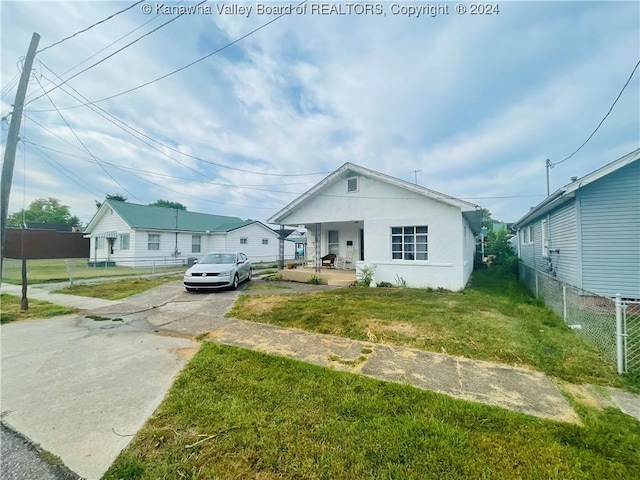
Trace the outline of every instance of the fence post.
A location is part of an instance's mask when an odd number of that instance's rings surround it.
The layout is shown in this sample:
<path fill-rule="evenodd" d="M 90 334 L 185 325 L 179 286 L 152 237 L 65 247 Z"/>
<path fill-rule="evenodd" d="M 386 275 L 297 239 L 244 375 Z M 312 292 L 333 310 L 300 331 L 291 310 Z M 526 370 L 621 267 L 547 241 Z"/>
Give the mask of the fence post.
<path fill-rule="evenodd" d="M 538 274 L 537 270 L 534 270 L 535 282 L 535 297 L 539 299 L 539 295 Z"/>
<path fill-rule="evenodd" d="M 69 261 L 65 259 L 65 264 L 67 273 L 69 280 L 69 287 L 72 287 L 73 285 L 73 272 L 71 266 L 69 265 Z"/>
<path fill-rule="evenodd" d="M 618 373 L 621 374 L 625 373 L 624 356 L 624 335 L 623 326 L 622 303 L 621 295 L 616 293 L 615 298 L 616 324 L 616 346 L 617 368 Z"/>
<path fill-rule="evenodd" d="M 567 321 L 567 289 L 566 285 L 562 284 L 563 304 L 563 319 L 566 325 Z"/>

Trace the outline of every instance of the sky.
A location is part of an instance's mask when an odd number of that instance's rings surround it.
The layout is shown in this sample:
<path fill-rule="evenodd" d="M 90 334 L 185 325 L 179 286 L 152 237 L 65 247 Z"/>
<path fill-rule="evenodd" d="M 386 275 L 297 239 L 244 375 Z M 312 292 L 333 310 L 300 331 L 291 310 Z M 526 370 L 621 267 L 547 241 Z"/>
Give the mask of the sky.
<path fill-rule="evenodd" d="M 135 3 L 94 1 L 48 2 L 2 0 L 0 4 L 3 153 L 17 76 L 34 31 L 41 37 L 28 92 L 9 205 L 9 213 L 25 208 L 36 198 L 56 197 L 86 224 L 96 212 L 95 201 L 119 193 L 134 203 L 148 204 L 160 199 L 181 202 L 191 211 L 265 220 L 347 161 L 466 200 L 489 209 L 496 220 L 515 221 L 544 199 L 546 192 L 545 159 L 560 163 L 585 141 L 608 112 L 640 58 L 640 2 L 506 1 L 489 3 L 491 12 L 471 12 L 475 5 L 466 1 L 464 15 L 456 10 L 456 2 L 334 2 L 309 2 L 295 13 L 298 2 L 206 2 L 194 13 L 182 15 L 165 7 L 194 6 L 195 2 L 144 2 L 66 41 L 45 48 Z M 570 182 L 571 176 L 582 176 L 640 147 L 640 71 L 636 71 L 611 113 L 593 137 L 576 155 L 550 169 L 550 192 Z M 279 17 L 265 9 L 292 5 L 294 11 Z M 207 55 L 202 61 L 155 81 Z"/>

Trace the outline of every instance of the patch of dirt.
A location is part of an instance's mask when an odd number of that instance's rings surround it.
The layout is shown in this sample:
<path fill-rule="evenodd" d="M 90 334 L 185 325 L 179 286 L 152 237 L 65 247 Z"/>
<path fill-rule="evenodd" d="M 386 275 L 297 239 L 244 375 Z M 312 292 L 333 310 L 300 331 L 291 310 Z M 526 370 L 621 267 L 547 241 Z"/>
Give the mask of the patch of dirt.
<path fill-rule="evenodd" d="M 271 295 L 266 296 L 260 295 L 262 296 L 253 296 L 247 297 L 243 304 L 240 308 L 252 314 L 262 315 L 271 312 L 276 307 L 287 301 L 287 297 L 283 296 Z"/>
<path fill-rule="evenodd" d="M 371 341 L 376 341 L 371 338 L 375 337 L 382 338 L 386 336 L 390 333 L 395 333 L 411 337 L 416 337 L 420 331 L 415 326 L 408 323 L 400 322 L 390 322 L 377 319 L 369 319 L 367 322 L 367 335 Z"/>
<path fill-rule="evenodd" d="M 558 386 L 572 397 L 575 401 L 588 407 L 596 409 L 600 411 L 604 410 L 606 408 L 613 406 L 613 403 L 602 395 L 600 395 L 593 391 L 589 385 L 579 385 L 563 382 Z"/>
<path fill-rule="evenodd" d="M 192 359 L 193 357 L 198 351 L 200 347 L 198 344 L 197 346 L 181 348 L 176 348 L 172 349 L 172 353 L 180 358 L 188 361 Z"/>

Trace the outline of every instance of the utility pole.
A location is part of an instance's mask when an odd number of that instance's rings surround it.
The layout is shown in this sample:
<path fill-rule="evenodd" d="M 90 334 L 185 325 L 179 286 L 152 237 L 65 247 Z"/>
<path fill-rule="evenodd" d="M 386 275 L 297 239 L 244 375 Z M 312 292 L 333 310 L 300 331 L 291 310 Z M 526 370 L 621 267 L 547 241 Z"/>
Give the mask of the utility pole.
<path fill-rule="evenodd" d="M 415 181 L 416 186 L 418 184 L 417 175 L 417 174 L 422 172 L 422 170 L 412 170 L 414 171 L 410 171 L 410 173 L 414 173 Z"/>
<path fill-rule="evenodd" d="M 546 168 L 546 182 L 547 196 L 551 195 L 550 194 L 550 189 L 549 174 L 549 170 L 555 166 L 551 163 L 550 159 L 547 159 L 545 164 Z"/>
<path fill-rule="evenodd" d="M 6 223 L 15 159 L 26 93 L 36 52 L 40 38 L 38 34 L 34 32 L 28 49 L 16 95 L 6 143 L 2 173 L 0 180 L 0 229 L 1 233 L 0 238 L 0 272 L 2 272 L 5 247 L 6 227 Z"/>

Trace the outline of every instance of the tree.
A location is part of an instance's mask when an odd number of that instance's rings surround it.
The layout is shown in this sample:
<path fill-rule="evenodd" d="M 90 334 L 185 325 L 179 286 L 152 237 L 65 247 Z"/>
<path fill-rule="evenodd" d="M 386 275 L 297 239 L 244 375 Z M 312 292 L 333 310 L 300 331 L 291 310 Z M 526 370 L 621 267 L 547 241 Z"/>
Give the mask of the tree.
<path fill-rule="evenodd" d="M 491 226 L 493 221 L 491 212 L 486 208 L 481 208 L 479 211 L 481 215 L 482 221 L 482 225 L 488 228 Z"/>
<path fill-rule="evenodd" d="M 162 199 L 159 199 L 152 203 L 148 205 L 153 206 L 169 208 L 187 211 L 187 207 L 180 203 Z"/>
<path fill-rule="evenodd" d="M 117 194 L 107 194 L 105 198 L 105 200 L 112 200 L 125 202 L 129 199 L 128 198 L 120 194 L 116 193 Z M 103 202 L 97 201 L 96 199 L 95 204 L 98 210 L 101 206 Z"/>
<path fill-rule="evenodd" d="M 488 231 L 485 249 L 485 255 L 495 255 L 495 264 L 503 264 L 510 258 L 515 256 L 515 252 L 509 240 L 506 230 L 501 229 L 496 232 L 492 230 Z"/>
<path fill-rule="evenodd" d="M 79 218 L 71 215 L 69 207 L 61 204 L 59 200 L 51 197 L 47 199 L 39 198 L 33 201 L 26 210 L 23 209 L 8 216 L 7 221 L 8 226 L 18 227 L 22 226 L 23 218 L 25 222 L 48 223 L 55 223 L 76 226 L 80 224 Z"/>

